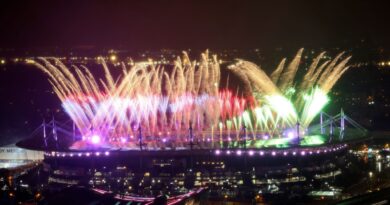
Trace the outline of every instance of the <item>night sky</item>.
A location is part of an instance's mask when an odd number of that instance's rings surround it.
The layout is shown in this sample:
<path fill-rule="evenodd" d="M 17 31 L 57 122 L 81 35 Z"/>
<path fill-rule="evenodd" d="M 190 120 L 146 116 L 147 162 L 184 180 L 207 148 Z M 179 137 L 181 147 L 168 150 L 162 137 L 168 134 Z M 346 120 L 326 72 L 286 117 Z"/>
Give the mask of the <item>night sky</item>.
<path fill-rule="evenodd" d="M 25 1 L 3 0 L 0 4 L 0 55 L 20 55 L 9 51 L 33 51 L 23 55 L 42 55 L 42 53 L 34 53 L 35 48 L 46 50 L 52 56 L 53 48 L 66 49 L 88 48 L 101 54 L 102 49 L 118 49 L 144 51 L 148 49 L 198 49 L 202 50 L 208 48 L 212 50 L 223 49 L 273 49 L 268 55 L 280 47 L 289 49 L 288 56 L 292 56 L 301 47 L 317 50 L 339 51 L 354 48 L 364 42 L 369 42 L 366 50 L 355 52 L 352 61 L 356 62 L 373 61 L 371 55 L 377 55 L 378 51 L 390 49 L 390 21 L 389 8 L 384 1 L 354 0 L 300 1 L 296 0 L 286 1 L 227 1 L 180 0 L 170 1 L 148 0 L 130 1 L 85 1 L 77 0 L 51 1 L 30 0 Z M 36 69 L 8 64 L 0 67 L 0 146 L 26 136 L 39 125 L 43 118 L 50 119 L 52 115 L 60 116 L 60 101 L 51 92 L 50 86 L 43 74 Z M 368 85 L 358 91 L 370 90 L 374 94 L 373 88 Z M 372 78 L 372 86 L 377 83 L 376 78 Z M 268 63 L 274 66 L 278 62 L 272 61 Z M 277 56 L 278 61 L 282 58 Z"/>
<path fill-rule="evenodd" d="M 0 6 L 0 47 L 17 48 L 50 46 L 71 47 L 85 46 L 102 47 L 121 47 L 138 49 L 161 48 L 235 48 L 298 47 L 350 47 L 351 43 L 359 42 L 363 39 L 372 41 L 374 44 L 386 47 L 390 45 L 388 23 L 390 19 L 385 1 L 352 0 L 302 1 L 202 1 L 198 0 L 190 1 L 97 1 L 1 1 Z"/>

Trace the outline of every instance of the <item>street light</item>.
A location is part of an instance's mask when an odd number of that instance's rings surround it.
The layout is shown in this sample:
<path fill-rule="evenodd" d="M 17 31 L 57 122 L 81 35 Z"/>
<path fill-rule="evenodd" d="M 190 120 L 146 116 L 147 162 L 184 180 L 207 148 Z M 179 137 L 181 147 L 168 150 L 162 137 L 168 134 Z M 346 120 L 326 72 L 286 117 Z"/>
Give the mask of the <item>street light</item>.
<path fill-rule="evenodd" d="M 372 181 L 373 173 L 371 170 L 369 173 L 369 178 L 370 188 L 370 192 L 372 189 Z"/>

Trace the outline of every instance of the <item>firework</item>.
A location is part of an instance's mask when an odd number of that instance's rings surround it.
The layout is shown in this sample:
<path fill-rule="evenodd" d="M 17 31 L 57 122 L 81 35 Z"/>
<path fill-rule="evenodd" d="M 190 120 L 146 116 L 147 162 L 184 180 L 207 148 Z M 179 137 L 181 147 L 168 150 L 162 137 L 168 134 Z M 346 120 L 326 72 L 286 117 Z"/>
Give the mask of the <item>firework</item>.
<path fill-rule="evenodd" d="M 328 101 L 327 94 L 339 78 L 347 69 L 346 64 L 349 58 L 339 61 L 342 55 L 338 55 L 334 60 L 320 63 L 324 53 L 315 58 L 300 83 L 295 78 L 303 50 L 300 50 L 290 64 L 285 68 L 285 58 L 269 77 L 261 68 L 251 62 L 240 60 L 235 64 L 229 67 L 243 82 L 251 95 L 246 98 L 239 97 L 226 89 L 220 90 L 221 71 L 219 62 L 216 56 L 210 56 L 207 51 L 201 55 L 199 62 L 191 61 L 188 55 L 184 52 L 182 57 L 175 60 L 172 68 L 165 68 L 159 65 L 136 63 L 131 68 L 122 63 L 121 75 L 113 75 L 103 58 L 100 59 L 104 72 L 104 79 L 98 79 L 87 67 L 74 65 L 69 68 L 56 58 L 40 58 L 33 63 L 49 76 L 49 80 L 55 92 L 62 102 L 62 106 L 75 124 L 84 140 L 73 146 L 77 148 L 83 147 L 85 143 L 117 148 L 136 148 L 141 130 L 144 137 L 144 142 L 150 147 L 164 147 L 167 143 L 177 147 L 186 147 L 189 139 L 189 128 L 193 134 L 193 140 L 205 146 L 221 146 L 225 143 L 236 143 L 241 140 L 243 126 L 248 132 L 245 140 L 249 139 L 249 146 L 256 146 L 260 143 L 259 138 L 280 137 L 286 129 L 293 128 L 298 121 L 305 129 Z"/>
<path fill-rule="evenodd" d="M 39 62 L 35 62 L 36 66 L 49 75 L 49 80 L 55 92 L 62 101 L 62 106 L 78 128 L 82 136 L 86 138 L 113 143 L 120 142 L 128 142 L 138 134 L 137 130 L 141 127 L 145 136 L 162 138 L 167 136 L 174 139 L 179 146 L 184 144 L 188 135 L 188 127 L 190 123 L 197 137 L 206 140 L 206 134 L 222 122 L 227 122 L 229 129 L 238 129 L 242 125 L 229 123 L 228 119 L 238 116 L 245 110 L 245 99 L 236 97 L 229 90 L 219 91 L 220 71 L 218 60 L 214 55 L 211 59 L 206 51 L 199 62 L 191 61 L 186 53 L 175 61 L 173 69 L 168 72 L 163 67 L 143 64 L 137 64 L 129 69 L 122 63 L 122 77 L 113 77 L 105 61 L 101 60 L 105 74 L 105 79 L 95 79 L 91 71 L 84 66 L 68 68 L 60 61 L 54 58 L 40 58 Z M 150 142 L 155 144 L 162 139 L 150 139 Z M 104 139 L 97 140 L 96 136 L 100 136 Z"/>
<path fill-rule="evenodd" d="M 298 123 L 304 128 L 307 128 L 316 115 L 322 110 L 329 100 L 327 94 L 342 75 L 348 68 L 346 65 L 350 58 L 350 56 L 341 60 L 343 53 L 339 54 L 336 58 L 320 63 L 325 53 L 319 54 L 312 62 L 302 80 L 298 81 L 296 77 L 302 55 L 303 49 L 300 49 L 289 65 L 285 68 L 286 59 L 283 59 L 277 68 L 273 71 L 271 75 L 267 75 L 260 67 L 250 62 L 243 60 L 239 60 L 233 65 L 228 67 L 239 76 L 246 85 L 249 93 L 254 93 L 260 107 L 255 109 L 255 113 L 258 119 L 266 119 L 266 121 L 271 123 L 274 128 L 279 125 L 291 127 Z M 256 121 L 261 123 L 265 126 L 264 122 Z"/>

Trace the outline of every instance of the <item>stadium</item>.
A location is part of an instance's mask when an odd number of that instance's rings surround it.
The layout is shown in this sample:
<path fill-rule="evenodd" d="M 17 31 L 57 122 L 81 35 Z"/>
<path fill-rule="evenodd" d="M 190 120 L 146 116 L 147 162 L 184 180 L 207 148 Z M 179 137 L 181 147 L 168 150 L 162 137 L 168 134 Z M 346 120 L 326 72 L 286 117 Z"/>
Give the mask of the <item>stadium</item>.
<path fill-rule="evenodd" d="M 248 181 L 258 187 L 269 184 L 265 191 L 274 192 L 274 182 L 262 178 L 272 176 L 272 169 L 287 164 L 287 168 L 278 174 L 286 172 L 287 178 L 279 179 L 278 183 L 303 183 L 308 178 L 319 179 L 333 175 L 315 173 L 319 170 L 336 175 L 337 171 L 332 161 L 347 150 L 348 145 L 366 137 L 367 131 L 342 111 L 334 116 L 326 114 L 322 108 L 331 103 L 328 94 L 337 81 L 348 68 L 349 57 L 343 57 L 343 52 L 333 59 L 325 58 L 325 53 L 320 54 L 305 68 L 303 76 L 297 75 L 301 62 L 303 49 L 301 49 L 289 64 L 284 58 L 270 75 L 253 63 L 239 59 L 228 65 L 222 65 L 220 60 L 206 52 L 202 54 L 199 61 L 192 61 L 186 53 L 169 66 L 145 62 L 133 63 L 130 67 L 123 63 L 113 69 L 108 66 L 104 58 L 99 58 L 104 77 L 99 76 L 83 65 L 74 65 L 68 67 L 56 58 L 37 58 L 32 63 L 47 75 L 55 93 L 62 102 L 62 107 L 71 120 L 63 122 L 55 120 L 45 121 L 32 133 L 32 137 L 17 143 L 20 147 L 44 152 L 46 170 L 54 174 L 49 180 L 54 183 L 70 185 L 89 185 L 97 192 L 105 192 L 112 186 L 105 184 L 111 173 L 124 171 L 123 177 L 117 178 L 124 186 L 128 184 L 127 180 L 135 181 L 128 192 L 151 196 L 153 191 L 152 185 L 145 189 L 145 181 L 153 176 L 164 184 L 176 185 L 174 189 L 167 187 L 173 195 L 180 196 L 195 186 L 199 189 L 213 185 L 220 186 L 227 182 L 211 179 L 212 175 L 221 175 L 234 186 L 244 185 Z M 234 91 L 228 86 L 222 87 L 222 75 L 223 71 L 234 74 L 242 88 L 242 92 Z M 310 170 L 306 176 L 294 176 L 291 166 L 299 165 L 303 170 Z M 225 174 L 233 170 L 238 170 L 240 180 Z M 251 178 L 249 172 L 260 169 L 258 177 Z M 201 175 L 207 166 L 211 175 Z M 187 191 L 176 190 L 177 187 L 185 187 Z M 83 181 L 87 175 L 92 179 L 88 182 Z M 271 170 L 262 170 L 269 166 Z"/>

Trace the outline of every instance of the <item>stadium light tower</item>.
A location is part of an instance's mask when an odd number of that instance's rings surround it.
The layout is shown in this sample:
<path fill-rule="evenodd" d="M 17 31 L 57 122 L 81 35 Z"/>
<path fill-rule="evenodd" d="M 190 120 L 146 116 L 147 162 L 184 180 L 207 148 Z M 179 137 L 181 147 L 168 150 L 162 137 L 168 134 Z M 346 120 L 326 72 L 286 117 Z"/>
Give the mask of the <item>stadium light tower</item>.
<path fill-rule="evenodd" d="M 345 126 L 345 114 L 343 110 L 344 109 L 341 109 L 340 116 L 340 132 L 339 139 L 340 141 L 343 140 L 344 136 Z"/>
<path fill-rule="evenodd" d="M 246 127 L 247 126 L 243 125 L 243 135 L 244 141 L 243 139 L 244 146 L 244 150 L 246 150 L 246 144 L 247 136 Z"/>
<path fill-rule="evenodd" d="M 139 125 L 138 131 L 139 133 L 139 137 L 138 135 L 139 139 L 139 145 L 141 152 L 143 149 L 143 145 L 142 130 L 141 125 Z"/>
<path fill-rule="evenodd" d="M 47 148 L 47 139 L 46 130 L 46 126 L 45 119 L 43 119 L 42 128 L 43 126 L 43 134 L 44 140 L 45 148 Z"/>
<path fill-rule="evenodd" d="M 297 145 L 301 144 L 300 143 L 300 129 L 299 131 L 300 125 L 299 121 L 298 120 L 296 124 L 297 138 Z"/>
<path fill-rule="evenodd" d="M 324 133 L 323 118 L 323 112 L 321 112 L 320 115 L 320 128 L 322 129 L 320 129 L 322 136 Z"/>
<path fill-rule="evenodd" d="M 194 142 L 193 143 L 194 138 L 193 137 L 193 132 L 192 123 L 193 122 L 189 121 L 189 138 L 190 144 L 189 142 L 190 147 L 190 150 L 193 150 Z"/>

